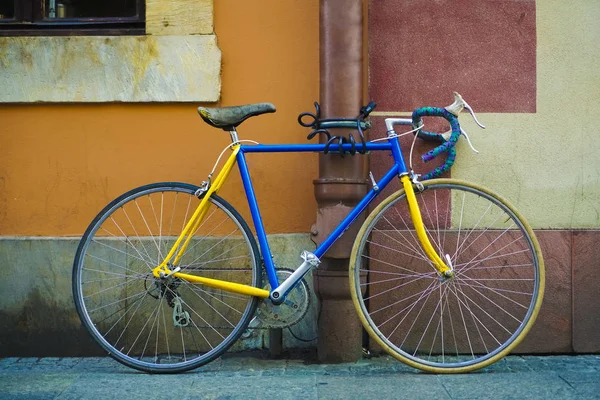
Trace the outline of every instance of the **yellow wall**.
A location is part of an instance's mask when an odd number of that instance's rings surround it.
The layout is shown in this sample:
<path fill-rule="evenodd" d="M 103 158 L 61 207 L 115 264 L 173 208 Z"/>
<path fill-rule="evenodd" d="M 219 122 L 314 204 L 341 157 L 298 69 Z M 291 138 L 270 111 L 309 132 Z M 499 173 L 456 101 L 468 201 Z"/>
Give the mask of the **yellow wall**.
<path fill-rule="evenodd" d="M 107 202 L 128 189 L 151 182 L 166 180 L 198 183 L 206 177 L 221 149 L 229 143 L 228 133 L 208 127 L 197 114 L 195 104 L 27 105 L 0 105 L 0 235 L 28 235 L 57 236 L 80 235 L 94 216 Z M 222 87 L 221 106 L 270 101 L 279 109 L 277 113 L 250 119 L 239 128 L 240 137 L 266 143 L 304 142 L 308 132 L 296 123 L 296 115 L 311 108 L 313 100 L 318 100 L 318 0 L 277 1 L 245 2 L 233 0 L 220 0 L 215 3 L 215 29 L 222 54 Z M 268 233 L 307 232 L 314 220 L 316 207 L 311 180 L 317 177 L 317 155 L 249 155 L 249 162 Z M 238 176 L 233 175 L 222 193 L 249 220 Z"/>

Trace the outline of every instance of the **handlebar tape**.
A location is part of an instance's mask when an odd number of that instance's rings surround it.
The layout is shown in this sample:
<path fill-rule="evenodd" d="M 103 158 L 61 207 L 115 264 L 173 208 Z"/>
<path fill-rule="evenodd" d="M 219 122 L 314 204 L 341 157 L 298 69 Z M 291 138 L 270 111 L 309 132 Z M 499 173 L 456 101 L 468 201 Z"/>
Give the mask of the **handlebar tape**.
<path fill-rule="evenodd" d="M 448 155 L 444 164 L 440 167 L 438 167 L 423 176 L 423 180 L 431 179 L 438 177 L 451 168 L 454 163 L 456 156 L 456 150 L 454 147 L 461 134 L 460 126 L 457 117 L 443 108 L 431 107 L 424 107 L 414 110 L 412 114 L 413 126 L 415 129 L 422 125 L 421 117 L 428 116 L 437 116 L 442 117 L 447 120 L 450 124 L 452 131 L 450 138 L 446 141 L 442 135 L 434 132 L 418 131 L 417 136 L 426 140 L 433 141 L 444 142 L 432 150 L 422 155 L 423 162 L 427 162 L 447 151 Z"/>

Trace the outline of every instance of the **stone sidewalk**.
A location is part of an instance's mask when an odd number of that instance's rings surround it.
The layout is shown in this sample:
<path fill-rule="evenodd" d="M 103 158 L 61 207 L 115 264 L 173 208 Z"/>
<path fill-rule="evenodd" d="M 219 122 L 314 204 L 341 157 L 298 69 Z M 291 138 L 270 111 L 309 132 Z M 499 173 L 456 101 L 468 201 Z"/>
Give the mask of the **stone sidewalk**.
<path fill-rule="evenodd" d="M 436 375 L 423 373 L 406 366 L 389 357 L 375 357 L 354 363 L 336 364 L 309 364 L 301 360 L 275 360 L 252 356 L 237 355 L 220 359 L 206 366 L 184 374 L 174 375 L 150 375 L 132 370 L 109 358 L 12 358 L 0 359 L 0 399 L 191 399 L 370 399 L 558 399 L 600 399 L 600 355 L 577 356 L 510 356 L 481 371 L 463 375 Z"/>

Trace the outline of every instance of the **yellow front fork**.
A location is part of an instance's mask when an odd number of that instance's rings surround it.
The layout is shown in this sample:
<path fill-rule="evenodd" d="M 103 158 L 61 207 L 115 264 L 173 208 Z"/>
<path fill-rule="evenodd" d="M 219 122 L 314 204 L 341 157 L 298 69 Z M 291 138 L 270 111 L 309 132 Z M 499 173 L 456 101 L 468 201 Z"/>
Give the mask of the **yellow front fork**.
<path fill-rule="evenodd" d="M 447 266 L 445 262 L 441 258 L 433 247 L 426 233 L 422 218 L 415 194 L 412 181 L 408 175 L 404 175 L 400 178 L 403 185 L 406 195 L 412 220 L 420 243 L 426 254 L 433 263 L 434 266 L 441 276 L 448 277 L 454 276 L 451 268 Z"/>

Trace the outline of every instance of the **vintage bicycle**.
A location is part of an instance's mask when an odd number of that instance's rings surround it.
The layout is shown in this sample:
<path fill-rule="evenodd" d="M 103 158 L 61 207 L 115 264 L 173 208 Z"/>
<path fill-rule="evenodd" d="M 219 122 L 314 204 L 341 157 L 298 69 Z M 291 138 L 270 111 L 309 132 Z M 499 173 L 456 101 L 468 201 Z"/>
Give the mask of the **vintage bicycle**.
<path fill-rule="evenodd" d="M 392 356 L 416 368 L 435 373 L 456 373 L 472 371 L 492 364 L 513 350 L 529 331 L 540 309 L 544 290 L 544 265 L 539 245 L 530 226 L 507 200 L 480 186 L 460 180 L 436 178 L 451 167 L 456 155 L 455 144 L 463 132 L 458 121 L 459 112 L 466 110 L 477 120 L 470 106 L 457 93 L 453 104 L 444 108 L 426 107 L 415 110 L 411 118 L 386 118 L 387 137 L 366 142 L 363 132 L 371 126 L 367 118 L 375 106 L 374 102 L 362 108 L 357 118 L 322 119 L 317 102 L 315 113 L 301 113 L 299 123 L 313 129 L 309 136 L 326 135 L 325 143 L 269 145 L 239 139 L 237 127 L 248 118 L 276 111 L 272 103 L 220 108 L 198 108 L 204 122 L 229 132 L 232 143 L 223 150 L 207 180 L 199 186 L 175 182 L 156 183 L 136 188 L 116 198 L 99 213 L 86 230 L 77 249 L 73 269 L 73 293 L 78 315 L 94 340 L 116 360 L 135 369 L 155 373 L 177 373 L 209 363 L 229 349 L 242 335 L 258 328 L 291 326 L 305 315 L 310 298 L 305 275 L 319 266 L 320 258 L 392 180 L 399 178 L 403 188 L 381 201 L 366 218 L 354 242 L 350 260 L 349 276 L 352 297 L 359 317 L 373 341 Z M 372 187 L 350 213 L 314 251 L 304 251 L 297 269 L 280 268 L 275 266 L 246 161 L 247 154 L 272 152 L 327 152 L 352 155 L 379 152 L 391 153 L 392 166 L 378 181 L 371 175 Z M 396 127 L 407 125 L 416 136 L 438 141 L 442 144 L 423 156 L 425 161 L 441 154 L 448 155 L 444 165 L 420 178 L 405 164 Z M 234 208 L 217 194 L 237 162 L 256 234 Z M 423 117 L 440 116 L 450 122 L 451 130 L 445 134 L 424 131 Z M 334 129 L 354 129 L 357 137 L 330 134 Z M 220 159 L 227 151 L 231 152 L 217 176 L 213 176 Z"/>

